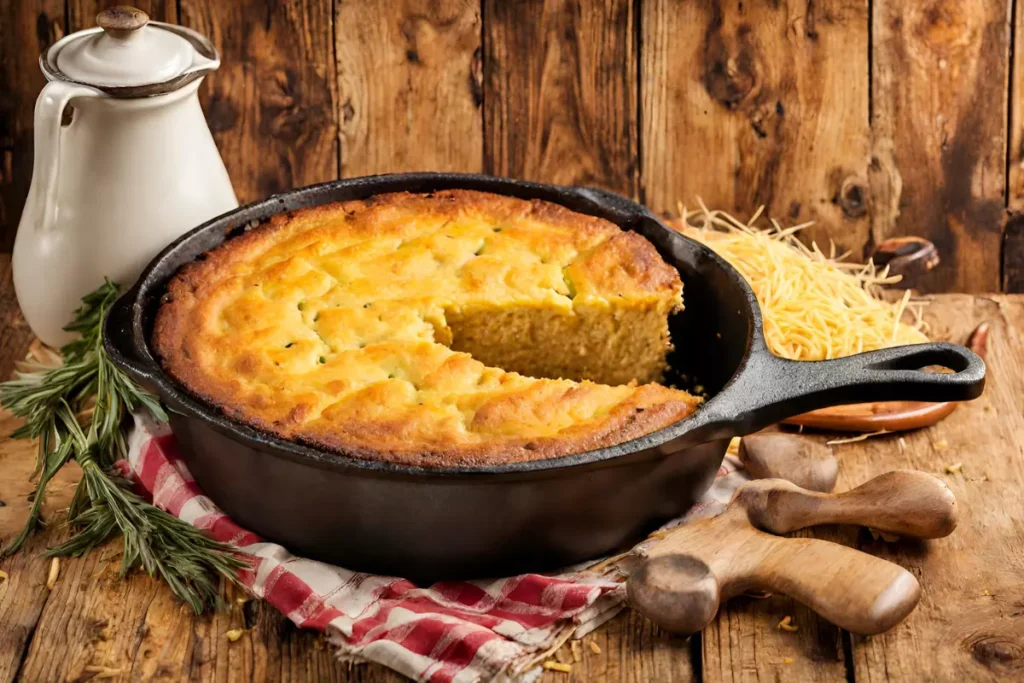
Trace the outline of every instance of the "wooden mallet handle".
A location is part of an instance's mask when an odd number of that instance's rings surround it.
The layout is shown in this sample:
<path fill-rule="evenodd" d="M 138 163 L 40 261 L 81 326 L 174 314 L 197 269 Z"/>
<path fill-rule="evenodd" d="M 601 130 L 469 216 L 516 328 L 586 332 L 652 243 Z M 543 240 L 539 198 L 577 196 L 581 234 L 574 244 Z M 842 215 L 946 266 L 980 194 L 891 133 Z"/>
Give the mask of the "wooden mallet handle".
<path fill-rule="evenodd" d="M 847 492 L 836 494 L 826 494 L 805 490 L 783 480 L 756 480 L 743 485 L 734 494 L 733 503 L 746 509 L 751 523 L 758 528 L 776 534 L 784 534 L 806 527 L 822 524 L 854 524 L 901 536 L 931 539 L 948 536 L 957 526 L 958 511 L 955 496 L 941 479 L 927 473 L 911 470 L 898 470 L 881 475 Z"/>
<path fill-rule="evenodd" d="M 803 436 L 782 432 L 761 432 L 742 437 L 738 455 L 748 472 L 756 479 L 779 478 L 787 480 L 805 489 L 821 492 L 830 492 L 834 487 L 838 473 L 838 465 L 830 447 Z"/>
<path fill-rule="evenodd" d="M 817 539 L 777 537 L 755 530 L 739 515 L 732 515 L 728 524 L 701 521 L 692 525 L 696 533 L 678 539 L 689 551 L 665 546 L 669 538 L 653 548 L 648 558 L 629 579 L 626 591 L 634 607 L 661 627 L 674 633 L 689 634 L 701 631 L 717 613 L 721 601 L 754 589 L 787 595 L 807 605 L 830 622 L 859 635 L 874 635 L 894 627 L 914 609 L 920 597 L 920 586 L 912 574 L 897 565 L 842 545 Z"/>
<path fill-rule="evenodd" d="M 947 535 L 956 525 L 956 501 L 944 483 L 930 475 L 912 470 L 887 473 L 843 494 L 824 494 L 804 490 L 784 480 L 757 480 L 740 486 L 723 515 L 673 529 L 648 552 L 647 558 L 628 580 L 627 593 L 635 608 L 669 631 L 685 634 L 699 632 L 716 615 L 720 602 L 748 590 L 759 590 L 786 594 L 804 603 L 830 621 L 856 634 L 871 635 L 891 629 L 911 612 L 920 598 L 920 587 L 914 576 L 899 566 L 845 546 L 816 539 L 779 537 L 760 529 L 781 533 L 822 523 L 855 523 L 896 534 L 929 538 Z"/>

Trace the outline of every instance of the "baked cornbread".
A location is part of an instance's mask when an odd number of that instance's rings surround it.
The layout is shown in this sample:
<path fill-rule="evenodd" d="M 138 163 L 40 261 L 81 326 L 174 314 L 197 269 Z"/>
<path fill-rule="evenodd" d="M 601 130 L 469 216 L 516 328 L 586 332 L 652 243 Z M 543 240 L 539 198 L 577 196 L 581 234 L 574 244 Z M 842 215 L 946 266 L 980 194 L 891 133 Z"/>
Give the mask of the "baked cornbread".
<path fill-rule="evenodd" d="M 693 412 L 699 400 L 687 393 L 656 384 L 666 368 L 669 314 L 682 306 L 680 277 L 642 236 L 551 203 L 452 189 L 428 194 L 399 193 L 311 208 L 279 216 L 232 239 L 180 270 L 170 282 L 156 321 L 152 343 L 165 369 L 190 391 L 218 406 L 233 418 L 282 437 L 350 455 L 428 467 L 479 465 L 555 457 L 618 443 L 650 433 Z"/>

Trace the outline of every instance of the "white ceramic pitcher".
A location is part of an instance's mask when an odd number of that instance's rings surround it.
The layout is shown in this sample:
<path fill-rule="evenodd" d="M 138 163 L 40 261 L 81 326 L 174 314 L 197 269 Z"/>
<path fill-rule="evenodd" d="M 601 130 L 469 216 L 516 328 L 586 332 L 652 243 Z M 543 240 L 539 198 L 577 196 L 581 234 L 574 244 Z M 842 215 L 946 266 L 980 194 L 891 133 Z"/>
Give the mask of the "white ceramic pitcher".
<path fill-rule="evenodd" d="M 219 67 L 218 53 L 206 38 L 187 28 L 149 21 L 143 11 L 119 6 L 98 14 L 99 27 L 72 34 L 55 43 L 39 60 L 48 81 L 35 106 L 34 167 L 29 195 L 20 221 L 13 254 L 13 274 L 18 301 L 29 326 L 43 342 L 58 347 L 73 337 L 62 329 L 70 321 L 83 296 L 102 284 L 104 276 L 129 287 L 144 267 L 163 247 L 191 228 L 238 205 L 235 194 L 200 107 L 197 92 L 203 76 Z"/>

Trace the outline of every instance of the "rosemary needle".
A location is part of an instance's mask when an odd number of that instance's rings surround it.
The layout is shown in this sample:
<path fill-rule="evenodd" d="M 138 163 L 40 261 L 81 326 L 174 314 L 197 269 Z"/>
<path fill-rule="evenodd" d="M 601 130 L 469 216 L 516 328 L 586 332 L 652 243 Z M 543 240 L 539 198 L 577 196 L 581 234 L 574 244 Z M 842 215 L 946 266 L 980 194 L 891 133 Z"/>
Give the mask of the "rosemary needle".
<path fill-rule="evenodd" d="M 114 463 L 128 455 L 123 423 L 132 411 L 147 409 L 158 419 L 167 420 L 157 398 L 133 384 L 111 361 L 102 346 L 102 327 L 105 315 L 118 296 L 118 286 L 109 280 L 84 298 L 67 330 L 81 335 L 61 349 L 63 361 L 59 367 L 31 366 L 0 386 L 0 404 L 26 422 L 11 435 L 15 438 L 38 438 L 39 445 L 33 477 L 39 477 L 28 519 L 22 531 L 0 550 L 0 558 L 18 551 L 42 523 L 41 510 L 48 483 L 69 460 L 75 459 L 84 472 L 69 507 L 69 523 L 76 531 L 69 540 L 46 551 L 46 556 L 81 555 L 120 533 L 124 541 L 121 576 L 136 566 L 165 581 L 176 594 L 198 612 L 217 603 L 220 576 L 236 581 L 237 571 L 246 565 L 227 545 L 219 543 L 191 525 L 150 504 L 131 490 L 131 483 L 113 473 Z"/>

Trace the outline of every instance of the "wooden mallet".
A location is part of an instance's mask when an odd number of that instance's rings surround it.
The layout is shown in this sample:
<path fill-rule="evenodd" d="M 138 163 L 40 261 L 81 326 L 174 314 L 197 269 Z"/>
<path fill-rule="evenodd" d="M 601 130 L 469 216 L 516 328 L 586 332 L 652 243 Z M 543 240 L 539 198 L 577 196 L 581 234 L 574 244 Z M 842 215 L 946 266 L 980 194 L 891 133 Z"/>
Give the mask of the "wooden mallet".
<path fill-rule="evenodd" d="M 956 499 L 943 481 L 922 471 L 902 470 L 881 475 L 846 493 L 832 494 L 808 491 L 782 479 L 755 480 L 739 486 L 724 514 L 673 529 L 647 552 L 647 557 L 627 581 L 627 590 L 632 606 L 663 628 L 680 635 L 700 632 L 716 615 L 721 602 L 742 593 L 755 590 L 786 594 L 804 603 L 829 621 L 858 635 L 880 634 L 896 625 L 914 609 L 920 597 L 920 586 L 912 574 L 898 565 L 837 543 L 811 538 L 789 538 L 776 535 L 819 524 L 858 524 L 899 536 L 934 538 L 950 535 L 957 523 Z"/>

